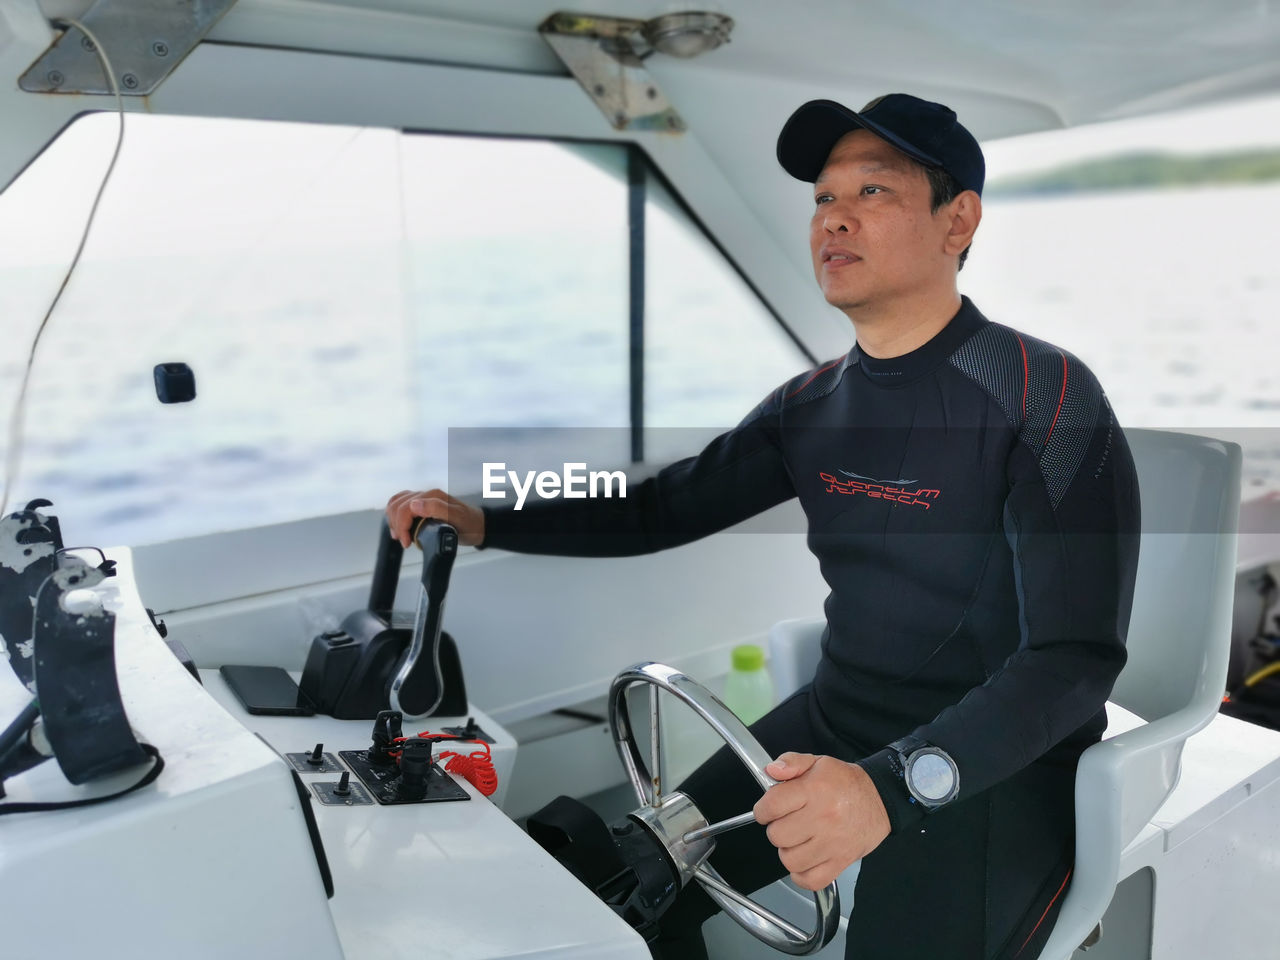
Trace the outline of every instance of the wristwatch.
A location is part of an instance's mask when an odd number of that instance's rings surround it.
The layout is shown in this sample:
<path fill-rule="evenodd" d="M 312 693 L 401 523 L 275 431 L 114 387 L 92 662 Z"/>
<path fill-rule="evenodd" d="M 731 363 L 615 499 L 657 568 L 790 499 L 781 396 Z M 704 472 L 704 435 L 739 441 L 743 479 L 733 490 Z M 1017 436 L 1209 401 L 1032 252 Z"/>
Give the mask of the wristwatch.
<path fill-rule="evenodd" d="M 934 809 L 955 799 L 959 791 L 959 775 L 957 766 L 952 758 L 942 749 L 915 737 L 905 737 L 889 745 L 895 752 L 897 762 L 893 765 L 896 773 L 901 776 L 911 796 L 925 808 Z"/>

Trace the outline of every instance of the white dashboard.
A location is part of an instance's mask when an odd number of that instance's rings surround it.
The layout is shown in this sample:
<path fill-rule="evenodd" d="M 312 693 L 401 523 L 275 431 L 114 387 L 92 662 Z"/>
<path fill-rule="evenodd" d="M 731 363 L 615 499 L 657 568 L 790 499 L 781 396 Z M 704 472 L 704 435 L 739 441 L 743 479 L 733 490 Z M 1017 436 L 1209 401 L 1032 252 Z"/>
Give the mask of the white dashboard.
<path fill-rule="evenodd" d="M 516 742 L 484 712 L 471 713 L 495 742 L 492 749 L 499 785 L 493 801 L 456 776 L 469 800 L 443 803 L 328 805 L 317 802 L 310 784 L 337 779 L 334 773 L 301 773 L 332 880 L 333 896 L 327 897 L 319 860 L 285 753 L 310 751 L 320 742 L 331 753 L 368 747 L 372 721 L 248 715 L 216 670 L 200 670 L 201 687 L 154 630 L 137 592 L 129 550 L 112 549 L 119 574 L 96 589 L 116 618 L 117 675 L 128 718 L 139 739 L 158 748 L 166 766 L 153 785 L 91 807 L 0 816 L 0 918 L 7 957 L 304 957 L 391 960 L 428 955 L 456 958 L 648 958 L 642 939 L 533 842 L 498 806 L 514 763 Z M 83 786 L 71 785 L 52 760 L 6 781 L 7 802 L 55 801 L 114 793 L 140 778 L 146 769 L 127 770 Z M 30 697 L 9 670 L 0 679 L 0 717 L 16 714 Z M 467 718 L 433 718 L 419 724 L 406 723 L 405 733 L 463 723 Z"/>

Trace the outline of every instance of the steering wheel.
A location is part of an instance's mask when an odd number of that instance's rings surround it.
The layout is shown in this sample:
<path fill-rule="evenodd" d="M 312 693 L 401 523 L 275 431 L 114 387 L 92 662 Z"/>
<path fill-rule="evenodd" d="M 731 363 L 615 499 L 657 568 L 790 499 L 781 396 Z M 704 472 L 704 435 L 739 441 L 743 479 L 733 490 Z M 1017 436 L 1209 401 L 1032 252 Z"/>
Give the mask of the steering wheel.
<path fill-rule="evenodd" d="M 620 758 L 642 807 L 632 814 L 662 842 L 679 872 L 682 887 L 695 878 L 727 914 L 757 938 L 784 953 L 800 956 L 818 951 L 828 943 L 837 931 L 839 919 L 839 896 L 835 882 L 813 893 L 816 917 L 814 928 L 809 934 L 727 884 L 706 860 L 714 848 L 713 836 L 755 822 L 751 811 L 711 825 L 688 797 L 676 790 L 664 794 L 661 779 L 662 762 L 660 692 L 666 692 L 688 706 L 718 734 L 765 791 L 778 782 L 763 772 L 772 759 L 730 709 L 703 686 L 670 666 L 644 661 L 619 673 L 612 682 L 609 697 L 609 719 Z M 649 686 L 649 725 L 650 747 L 648 764 L 637 746 L 627 700 L 628 689 L 641 684 Z"/>

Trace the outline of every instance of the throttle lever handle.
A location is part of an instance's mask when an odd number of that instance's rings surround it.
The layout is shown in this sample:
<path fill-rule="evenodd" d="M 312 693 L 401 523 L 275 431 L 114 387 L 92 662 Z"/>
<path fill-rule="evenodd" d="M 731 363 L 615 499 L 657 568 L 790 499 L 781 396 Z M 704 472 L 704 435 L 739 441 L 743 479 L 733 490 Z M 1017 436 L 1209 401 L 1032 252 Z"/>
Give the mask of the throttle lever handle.
<path fill-rule="evenodd" d="M 439 705 L 444 695 L 444 683 L 439 660 L 440 639 L 445 598 L 459 542 L 457 530 L 452 525 L 436 520 L 428 520 L 419 526 L 416 538 L 424 553 L 421 586 L 410 645 L 404 661 L 392 681 L 389 694 L 390 706 L 410 720 L 429 716 Z"/>

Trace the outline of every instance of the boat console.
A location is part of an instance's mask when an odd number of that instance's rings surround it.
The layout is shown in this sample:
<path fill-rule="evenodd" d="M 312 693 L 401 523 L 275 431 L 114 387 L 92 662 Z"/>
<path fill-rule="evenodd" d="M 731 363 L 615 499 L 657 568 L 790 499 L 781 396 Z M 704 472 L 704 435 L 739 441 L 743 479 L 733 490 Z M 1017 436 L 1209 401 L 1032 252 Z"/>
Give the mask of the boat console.
<path fill-rule="evenodd" d="M 92 586 L 93 597 L 114 623 L 114 666 L 126 728 L 163 759 L 119 763 L 74 783 L 56 763 L 37 762 L 4 780 L 4 805 L 23 805 L 0 819 L 3 951 L 7 957 L 123 956 L 372 958 L 557 956 L 643 960 L 649 956 L 641 937 L 544 852 L 500 808 L 517 746 L 506 730 L 474 705 L 416 720 L 389 708 L 373 718 L 346 719 L 328 714 L 288 716 L 249 713 L 217 668 L 190 673 L 161 637 L 138 592 L 130 549 L 107 549 L 115 573 Z M 13 669 L 0 670 L 0 715 L 6 724 L 27 711 L 32 695 Z M 76 917 L 73 923 L 20 922 L 20 918 L 47 918 L 54 890 Z M 30 811 L 26 805 L 95 800 L 92 805 Z M 162 761 L 163 767 L 143 788 L 118 796 L 143 778 Z M 76 721 L 85 740 L 98 721 L 87 714 Z M 492 776 L 476 770 L 491 757 Z"/>
<path fill-rule="evenodd" d="M 567 796 L 530 818 L 529 836 L 499 809 L 514 765 L 516 742 L 494 719 L 467 703 L 455 646 L 440 627 L 458 537 L 453 527 L 435 522 L 414 533 L 425 545 L 420 598 L 412 626 L 392 612 L 403 552 L 382 523 L 373 587 L 367 607 L 314 639 L 302 673 L 264 664 L 193 668 L 162 639 L 161 627 L 141 602 L 130 550 L 110 549 L 96 568 L 63 547 L 57 519 L 36 503 L 6 519 L 5 576 L 36 579 L 33 636 L 0 681 L 0 717 L 15 716 L 0 740 L 0 780 L 9 795 L 0 806 L 0 880 L 18 892 L 5 906 L 35 916 L 53 884 L 88 903 L 76 925 L 4 924 L 19 956 L 129 950 L 140 916 L 164 915 L 148 934 L 152 951 L 201 957 L 190 938 L 210 914 L 238 918 L 233 930 L 220 930 L 207 955 L 409 958 L 440 945 L 450 957 L 497 958 L 517 955 L 647 958 L 644 939 L 675 892 L 695 880 L 758 938 L 792 955 L 821 949 L 836 933 L 839 909 L 835 885 L 814 895 L 815 918 L 807 931 L 733 889 L 706 863 L 718 834 L 753 822 L 750 813 L 711 825 L 686 796 L 666 788 L 659 692 L 683 703 L 715 731 L 766 788 L 768 757 L 730 710 L 686 675 L 662 664 L 642 663 L 618 675 L 610 694 L 610 726 L 640 807 L 608 827 Z M 637 686 L 649 689 L 647 730 L 631 721 L 627 692 Z M 14 637 L 27 632 L 31 613 L 7 609 L 4 627 Z"/>

